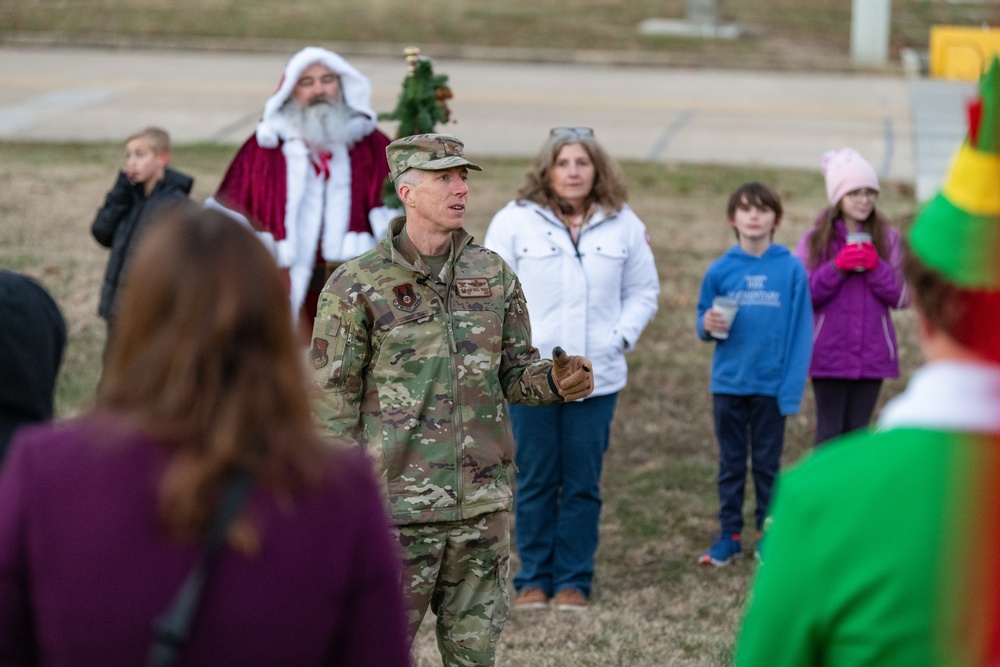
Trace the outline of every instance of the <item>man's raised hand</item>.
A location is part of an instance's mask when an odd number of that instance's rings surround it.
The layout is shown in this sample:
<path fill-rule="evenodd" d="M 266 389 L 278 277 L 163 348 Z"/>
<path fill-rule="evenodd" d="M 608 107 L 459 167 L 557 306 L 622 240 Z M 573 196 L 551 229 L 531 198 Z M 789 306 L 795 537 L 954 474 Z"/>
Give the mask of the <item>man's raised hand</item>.
<path fill-rule="evenodd" d="M 557 346 L 552 351 L 553 364 L 552 369 L 552 376 L 559 393 L 567 402 L 584 398 L 590 395 L 594 387 L 593 375 L 591 362 L 585 357 L 578 355 L 567 355 L 563 349 Z"/>

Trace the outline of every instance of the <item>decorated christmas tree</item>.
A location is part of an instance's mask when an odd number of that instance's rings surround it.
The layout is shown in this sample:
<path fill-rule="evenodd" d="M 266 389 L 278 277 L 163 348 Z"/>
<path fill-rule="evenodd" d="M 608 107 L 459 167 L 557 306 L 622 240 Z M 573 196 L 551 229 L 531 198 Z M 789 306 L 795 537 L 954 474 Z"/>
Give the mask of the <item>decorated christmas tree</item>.
<path fill-rule="evenodd" d="M 407 47 L 404 52 L 407 60 L 407 73 L 395 109 L 390 112 L 379 114 L 378 119 L 400 121 L 395 139 L 417 134 L 434 133 L 436 124 L 448 122 L 450 115 L 446 102 L 453 94 L 447 84 L 448 75 L 434 74 L 432 61 L 428 57 L 420 55 L 418 47 Z M 389 208 L 401 208 L 393 183 L 387 179 L 383 187 L 383 204 Z"/>

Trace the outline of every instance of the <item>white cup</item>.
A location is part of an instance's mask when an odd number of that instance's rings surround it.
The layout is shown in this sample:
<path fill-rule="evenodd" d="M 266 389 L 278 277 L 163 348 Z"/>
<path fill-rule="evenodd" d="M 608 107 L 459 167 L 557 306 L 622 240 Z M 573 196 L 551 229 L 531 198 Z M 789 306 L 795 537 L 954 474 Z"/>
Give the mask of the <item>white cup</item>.
<path fill-rule="evenodd" d="M 866 232 L 851 232 L 847 234 L 846 244 L 855 244 L 860 245 L 863 243 L 872 243 L 872 236 Z M 858 267 L 853 270 L 856 272 L 862 272 L 866 269 L 862 267 Z"/>
<path fill-rule="evenodd" d="M 738 302 L 734 299 L 723 296 L 717 296 L 713 299 L 712 308 L 717 311 L 723 316 L 727 329 L 725 332 L 710 332 L 711 336 L 717 339 L 727 339 L 734 319 L 739 308 Z"/>

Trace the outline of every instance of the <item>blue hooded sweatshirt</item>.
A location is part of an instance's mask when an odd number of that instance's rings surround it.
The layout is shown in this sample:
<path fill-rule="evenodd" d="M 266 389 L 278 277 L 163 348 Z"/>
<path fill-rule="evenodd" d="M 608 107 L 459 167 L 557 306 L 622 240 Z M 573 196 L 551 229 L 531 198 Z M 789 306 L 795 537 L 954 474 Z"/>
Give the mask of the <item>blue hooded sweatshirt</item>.
<path fill-rule="evenodd" d="M 783 245 L 771 244 L 759 258 L 735 245 L 710 265 L 704 277 L 698 302 L 697 333 L 704 341 L 715 341 L 710 388 L 712 393 L 739 395 L 764 395 L 776 397 L 782 415 L 797 414 L 804 391 L 812 350 L 812 309 L 808 280 L 803 263 Z M 713 298 L 720 295 L 736 299 L 740 306 L 726 340 L 715 340 L 704 329 L 704 314 L 712 305 Z"/>

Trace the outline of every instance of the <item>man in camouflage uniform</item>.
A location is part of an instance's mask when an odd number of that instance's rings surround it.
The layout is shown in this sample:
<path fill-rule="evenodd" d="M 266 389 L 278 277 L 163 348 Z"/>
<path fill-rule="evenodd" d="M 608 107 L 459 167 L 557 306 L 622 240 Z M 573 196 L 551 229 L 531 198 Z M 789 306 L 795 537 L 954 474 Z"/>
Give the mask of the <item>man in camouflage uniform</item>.
<path fill-rule="evenodd" d="M 497 642 L 508 613 L 509 514 L 512 503 L 513 440 L 505 402 L 539 405 L 583 398 L 594 388 L 588 360 L 556 351 L 557 361 L 543 360 L 531 345 L 530 327 L 522 290 L 513 270 L 495 253 L 475 244 L 462 226 L 466 206 L 468 169 L 482 170 L 463 156 L 463 143 L 453 137 L 429 134 L 398 139 L 386 148 L 391 174 L 406 215 L 392 220 L 389 234 L 373 249 L 345 263 L 331 277 L 320 296 L 310 355 L 324 397 L 317 409 L 329 433 L 365 445 L 379 467 L 404 560 L 403 587 L 408 602 L 411 640 L 429 605 L 437 616 L 437 641 L 446 667 L 493 665 Z"/>

